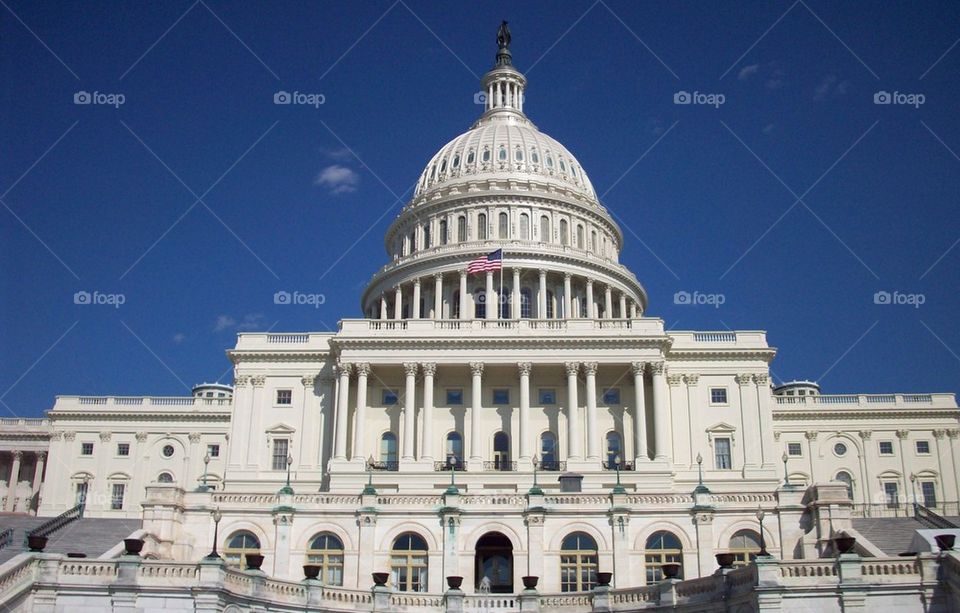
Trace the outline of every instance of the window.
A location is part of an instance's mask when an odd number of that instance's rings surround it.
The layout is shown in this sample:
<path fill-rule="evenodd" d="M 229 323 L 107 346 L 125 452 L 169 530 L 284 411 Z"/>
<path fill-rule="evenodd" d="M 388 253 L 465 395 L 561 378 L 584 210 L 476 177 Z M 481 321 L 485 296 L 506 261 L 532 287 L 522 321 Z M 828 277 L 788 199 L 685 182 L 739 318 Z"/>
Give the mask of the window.
<path fill-rule="evenodd" d="M 539 403 L 542 405 L 552 405 L 556 404 L 556 392 L 554 388 L 539 388 Z"/>
<path fill-rule="evenodd" d="M 534 164 L 539 164 L 539 156 L 535 148 L 531 152 L 531 162 Z"/>
<path fill-rule="evenodd" d="M 541 242 L 550 242 L 550 220 L 546 215 L 542 215 L 540 219 L 540 235 L 539 237 Z"/>
<path fill-rule="evenodd" d="M 602 397 L 604 405 L 620 405 L 620 388 L 608 388 L 603 391 Z"/>
<path fill-rule="evenodd" d="M 555 310 L 554 303 L 554 295 L 551 290 L 547 290 L 546 295 L 546 318 L 550 319 L 554 317 Z"/>
<path fill-rule="evenodd" d="M 917 455 L 930 455 L 930 448 L 929 441 L 923 440 L 919 440 L 914 443 Z"/>
<path fill-rule="evenodd" d="M 729 553 L 734 554 L 734 566 L 747 566 L 756 558 L 760 550 L 759 535 L 752 530 L 740 530 L 731 537 L 729 545 Z"/>
<path fill-rule="evenodd" d="M 667 564 L 680 564 L 680 572 L 677 577 L 683 579 L 682 558 L 682 546 L 678 538 L 672 533 L 665 531 L 653 533 L 647 540 L 645 550 L 646 581 L 648 585 L 661 581 L 664 577 L 663 566 Z"/>
<path fill-rule="evenodd" d="M 560 470 L 560 466 L 558 460 L 558 451 L 556 435 L 551 432 L 545 432 L 541 434 L 540 445 L 540 469 L 553 471 Z"/>
<path fill-rule="evenodd" d="M 845 443 L 841 442 L 837 442 L 834 446 L 833 451 L 838 456 L 844 456 L 847 452 L 847 447 Z"/>
<path fill-rule="evenodd" d="M 732 468 L 731 455 L 731 446 L 729 438 L 714 438 L 715 462 L 715 468 L 721 470 Z"/>
<path fill-rule="evenodd" d="M 84 481 L 85 482 L 78 482 L 76 485 L 76 493 L 75 498 L 76 504 L 85 504 L 87 496 L 88 488 L 88 483 Z"/>
<path fill-rule="evenodd" d="M 452 318 L 456 319 L 460 318 L 461 314 L 461 298 L 459 290 L 455 290 L 453 294 L 453 312 L 451 315 Z"/>
<path fill-rule="evenodd" d="M 899 502 L 898 484 L 895 482 L 888 482 L 883 482 L 883 487 L 886 505 L 894 507 L 898 506 Z"/>
<path fill-rule="evenodd" d="M 893 444 L 891 441 L 879 441 L 879 451 L 880 455 L 894 455 Z"/>
<path fill-rule="evenodd" d="M 530 240 L 530 222 L 529 215 L 525 213 L 522 213 L 519 218 L 520 226 L 520 238 L 524 240 Z"/>
<path fill-rule="evenodd" d="M 477 220 L 477 234 L 478 240 L 487 240 L 487 217 L 485 213 L 479 213 Z"/>
<path fill-rule="evenodd" d="M 158 483 L 173 483 L 174 479 L 172 474 L 168 472 L 161 472 L 157 479 Z"/>
<path fill-rule="evenodd" d="M 446 391 L 447 403 L 449 405 L 463 405 L 463 390 L 459 388 L 456 389 L 449 389 Z"/>
<path fill-rule="evenodd" d="M 382 389 L 382 404 L 385 406 L 392 406 L 398 404 L 398 399 L 397 394 L 393 391 L 389 389 Z"/>
<path fill-rule="evenodd" d="M 448 466 L 460 467 L 463 463 L 463 439 L 459 432 L 451 432 L 447 434 L 445 442 L 445 461 Z"/>
<path fill-rule="evenodd" d="M 341 586 L 343 582 L 344 548 L 339 538 L 329 533 L 322 533 L 317 535 L 310 541 L 307 552 L 307 564 L 316 565 L 321 567 L 318 577 L 326 585 Z"/>
<path fill-rule="evenodd" d="M 475 152 L 471 149 L 468 154 L 467 160 L 467 164 L 473 164 L 475 160 Z"/>
<path fill-rule="evenodd" d="M 228 566 L 241 567 L 246 561 L 247 554 L 259 554 L 260 548 L 260 543 L 257 537 L 248 531 L 238 531 L 228 538 L 224 551 L 225 562 Z"/>
<path fill-rule="evenodd" d="M 276 405 L 292 405 L 292 390 L 288 389 L 280 389 L 276 391 Z"/>
<path fill-rule="evenodd" d="M 89 456 L 93 454 L 94 444 L 85 442 L 81 444 L 81 455 Z"/>
<path fill-rule="evenodd" d="M 508 471 L 512 469 L 510 450 L 510 443 L 509 436 L 505 433 L 501 431 L 496 433 L 493 438 L 494 466 L 494 470 Z"/>
<path fill-rule="evenodd" d="M 485 162 L 489 162 L 490 160 L 490 153 L 489 149 L 485 148 L 482 154 L 482 161 Z"/>
<path fill-rule="evenodd" d="M 397 438 L 395 434 L 391 432 L 386 432 L 382 434 L 380 441 L 380 455 L 381 469 L 388 470 L 397 470 L 398 466 L 397 462 L 398 450 Z"/>
<path fill-rule="evenodd" d="M 457 168 L 459 168 L 460 164 L 460 155 L 458 152 L 454 157 L 452 164 L 452 167 L 456 169 Z"/>
<path fill-rule="evenodd" d="M 448 241 L 447 222 L 444 218 L 439 223 L 439 239 L 441 245 L 446 245 Z"/>
<path fill-rule="evenodd" d="M 175 451 L 174 447 L 168 444 L 163 446 L 161 451 L 163 456 L 166 458 L 170 458 L 174 455 Z"/>
<path fill-rule="evenodd" d="M 505 212 L 501 212 L 498 217 L 498 237 L 502 239 L 503 238 L 509 238 L 509 215 Z"/>
<path fill-rule="evenodd" d="M 787 452 L 789 456 L 802 456 L 802 444 L 798 442 L 792 442 L 787 444 Z"/>
<path fill-rule="evenodd" d="M 129 450 L 130 448 L 129 443 L 117 443 L 117 456 L 129 456 Z"/>
<path fill-rule="evenodd" d="M 486 293 L 484 289 L 477 288 L 474 292 L 474 305 L 475 303 L 474 316 L 477 319 L 484 319 L 486 316 Z"/>
<path fill-rule="evenodd" d="M 123 505 L 125 490 L 125 484 L 117 483 L 112 484 L 111 499 L 111 510 L 123 510 Z"/>
<path fill-rule="evenodd" d="M 467 240 L 466 235 L 467 228 L 466 225 L 466 217 L 463 215 L 459 215 L 457 221 L 457 242 L 464 242 Z"/>
<path fill-rule="evenodd" d="M 507 152 L 505 147 L 501 146 L 498 151 L 498 160 L 502 162 L 507 160 Z"/>
<path fill-rule="evenodd" d="M 615 469 L 618 465 L 622 469 L 623 458 L 622 455 L 622 439 L 619 433 L 611 431 L 606 434 L 606 468 L 611 469 Z"/>
<path fill-rule="evenodd" d="M 207 454 L 212 458 L 216 458 L 220 456 L 220 444 L 208 444 L 207 447 Z"/>
<path fill-rule="evenodd" d="M 923 501 L 923 506 L 930 508 L 935 507 L 937 503 L 936 490 L 935 483 L 932 481 L 921 481 L 921 490 Z"/>
<path fill-rule="evenodd" d="M 548 153 L 546 159 L 546 163 L 547 167 L 552 168 L 553 168 L 554 164 L 552 156 Z"/>
<path fill-rule="evenodd" d="M 522 162 L 524 158 L 523 151 L 518 146 L 515 151 L 515 155 L 514 157 L 515 161 Z"/>
<path fill-rule="evenodd" d="M 596 577 L 598 566 L 598 555 L 596 542 L 593 538 L 582 532 L 575 532 L 566 537 L 561 544 L 561 558 L 560 567 L 562 592 L 583 592 L 592 590 L 596 585 Z"/>
<path fill-rule="evenodd" d="M 597 236 L 597 232 L 592 230 L 591 235 L 591 242 L 590 247 L 593 252 L 597 252 L 598 248 Z"/>
<path fill-rule="evenodd" d="M 580 249 L 584 249 L 584 227 L 578 224 L 576 230 L 576 242 L 577 240 L 576 246 Z"/>
<path fill-rule="evenodd" d="M 289 443 L 288 439 L 273 439 L 272 460 L 272 470 L 286 470 L 287 466 L 287 462 Z"/>
<path fill-rule="evenodd" d="M 847 494 L 850 499 L 853 500 L 853 481 L 852 477 L 848 472 L 844 471 L 839 471 L 835 477 L 834 480 L 845 484 L 847 489 Z"/>
<path fill-rule="evenodd" d="M 423 248 L 426 249 L 431 246 L 430 226 L 429 222 L 423 225 L 422 230 L 422 238 Z"/>
<path fill-rule="evenodd" d="M 502 286 L 500 295 L 498 296 L 499 316 L 500 319 L 510 319 L 510 304 L 512 296 L 512 290 L 510 286 Z"/>
<path fill-rule="evenodd" d="M 428 566 L 427 545 L 423 538 L 415 534 L 407 533 L 398 537 L 394 542 L 391 553 L 391 572 L 393 588 L 401 592 L 425 592 L 427 588 Z"/>
<path fill-rule="evenodd" d="M 723 405 L 728 404 L 727 389 L 720 387 L 716 387 L 714 388 L 710 388 L 710 403 L 713 405 Z"/>
<path fill-rule="evenodd" d="M 531 290 L 528 288 L 522 288 L 520 294 L 521 301 L 520 304 L 520 318 L 532 318 Z"/>
<path fill-rule="evenodd" d="M 568 223 L 564 218 L 560 222 L 560 235 L 561 245 L 568 246 L 570 241 L 569 238 L 569 230 Z"/>
<path fill-rule="evenodd" d="M 497 405 L 505 405 L 509 404 L 509 389 L 494 389 L 493 391 L 492 404 Z"/>

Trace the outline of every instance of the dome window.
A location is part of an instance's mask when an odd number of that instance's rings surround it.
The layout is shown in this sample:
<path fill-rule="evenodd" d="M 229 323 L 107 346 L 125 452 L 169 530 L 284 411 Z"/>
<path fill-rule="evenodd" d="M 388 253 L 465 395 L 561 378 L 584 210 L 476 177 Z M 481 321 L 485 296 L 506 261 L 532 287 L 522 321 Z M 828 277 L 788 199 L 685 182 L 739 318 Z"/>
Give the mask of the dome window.
<path fill-rule="evenodd" d="M 482 161 L 485 162 L 489 162 L 490 160 L 490 150 L 485 148 L 482 154 Z"/>
<path fill-rule="evenodd" d="M 475 160 L 475 152 L 471 149 L 468 154 L 466 163 L 469 165 L 473 164 Z"/>
<path fill-rule="evenodd" d="M 477 238 L 480 240 L 487 240 L 487 217 L 485 213 L 479 213 L 477 220 L 477 230 L 478 234 Z"/>
<path fill-rule="evenodd" d="M 501 161 L 506 161 L 507 159 L 507 152 L 505 147 L 501 146 L 498 153 L 498 160 Z"/>
<path fill-rule="evenodd" d="M 546 163 L 547 167 L 552 169 L 554 165 L 553 159 L 551 155 L 547 154 L 546 161 Z"/>
<path fill-rule="evenodd" d="M 561 159 L 559 163 L 560 168 L 561 172 L 566 172 L 566 167 L 565 162 Z"/>
<path fill-rule="evenodd" d="M 460 155 L 456 154 L 453 160 L 452 166 L 454 169 L 459 168 L 460 164 Z"/>
<path fill-rule="evenodd" d="M 447 164 L 446 160 L 441 161 L 440 170 L 440 174 L 442 175 L 446 170 Z"/>
<path fill-rule="evenodd" d="M 531 162 L 535 164 L 539 164 L 539 156 L 536 150 L 535 149 L 531 151 Z"/>
<path fill-rule="evenodd" d="M 575 178 L 577 177 L 577 174 L 576 169 L 572 164 L 570 170 L 571 171 L 571 175 Z"/>
<path fill-rule="evenodd" d="M 429 177 L 430 175 L 430 180 L 434 180 L 436 177 L 436 165 L 432 165 L 430 170 Z"/>
<path fill-rule="evenodd" d="M 515 160 L 521 163 L 524 159 L 524 155 L 522 150 L 518 147 L 515 151 Z"/>

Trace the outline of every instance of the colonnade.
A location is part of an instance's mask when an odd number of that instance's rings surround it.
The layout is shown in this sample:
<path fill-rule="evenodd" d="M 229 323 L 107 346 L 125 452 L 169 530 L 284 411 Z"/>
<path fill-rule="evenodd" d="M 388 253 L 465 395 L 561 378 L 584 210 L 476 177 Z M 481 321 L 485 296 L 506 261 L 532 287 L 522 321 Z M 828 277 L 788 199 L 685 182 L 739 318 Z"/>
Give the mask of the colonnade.
<path fill-rule="evenodd" d="M 37 511 L 31 508 L 31 504 L 37 497 L 41 489 L 47 453 L 46 451 L 29 451 L 13 450 L 8 452 L 10 456 L 9 467 L 10 468 L 2 510 L 8 512 L 20 512 Z M 33 474 L 29 501 L 19 502 L 17 494 L 21 470 L 25 459 L 25 455 L 32 456 Z"/>

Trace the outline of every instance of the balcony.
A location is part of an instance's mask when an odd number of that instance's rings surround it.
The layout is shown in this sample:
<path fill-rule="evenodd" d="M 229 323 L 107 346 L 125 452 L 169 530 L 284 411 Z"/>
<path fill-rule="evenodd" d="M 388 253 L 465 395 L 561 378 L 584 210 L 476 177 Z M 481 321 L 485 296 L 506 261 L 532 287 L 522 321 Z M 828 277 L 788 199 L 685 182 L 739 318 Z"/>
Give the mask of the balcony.
<path fill-rule="evenodd" d="M 434 471 L 439 472 L 448 472 L 453 470 L 458 471 L 462 471 L 467 470 L 462 459 L 455 459 L 455 461 L 440 461 L 434 462 Z"/>
<path fill-rule="evenodd" d="M 559 471 L 561 472 L 566 470 L 566 461 L 546 460 L 541 460 L 536 463 L 536 468 L 540 471 L 555 472 Z"/>
<path fill-rule="evenodd" d="M 619 468 L 616 462 L 603 462 L 603 470 L 613 471 L 619 469 L 621 471 L 633 471 L 635 470 L 633 462 L 619 462 Z"/>
<path fill-rule="evenodd" d="M 511 472 L 515 472 L 517 469 L 517 461 L 495 460 L 493 461 L 484 461 L 483 466 L 484 471 Z"/>
<path fill-rule="evenodd" d="M 399 470 L 399 461 L 367 461 L 367 467 L 369 471 L 386 471 L 395 472 Z"/>

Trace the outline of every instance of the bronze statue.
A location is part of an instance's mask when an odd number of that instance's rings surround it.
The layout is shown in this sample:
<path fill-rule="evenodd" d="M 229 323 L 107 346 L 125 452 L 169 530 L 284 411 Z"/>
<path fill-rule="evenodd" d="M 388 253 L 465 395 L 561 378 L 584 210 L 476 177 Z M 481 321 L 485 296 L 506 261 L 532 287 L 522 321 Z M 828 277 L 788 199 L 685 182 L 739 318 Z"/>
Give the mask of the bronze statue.
<path fill-rule="evenodd" d="M 498 45 L 500 49 L 505 49 L 509 48 L 511 41 L 511 36 L 507 21 L 505 19 L 499 27 L 497 38 Z"/>

